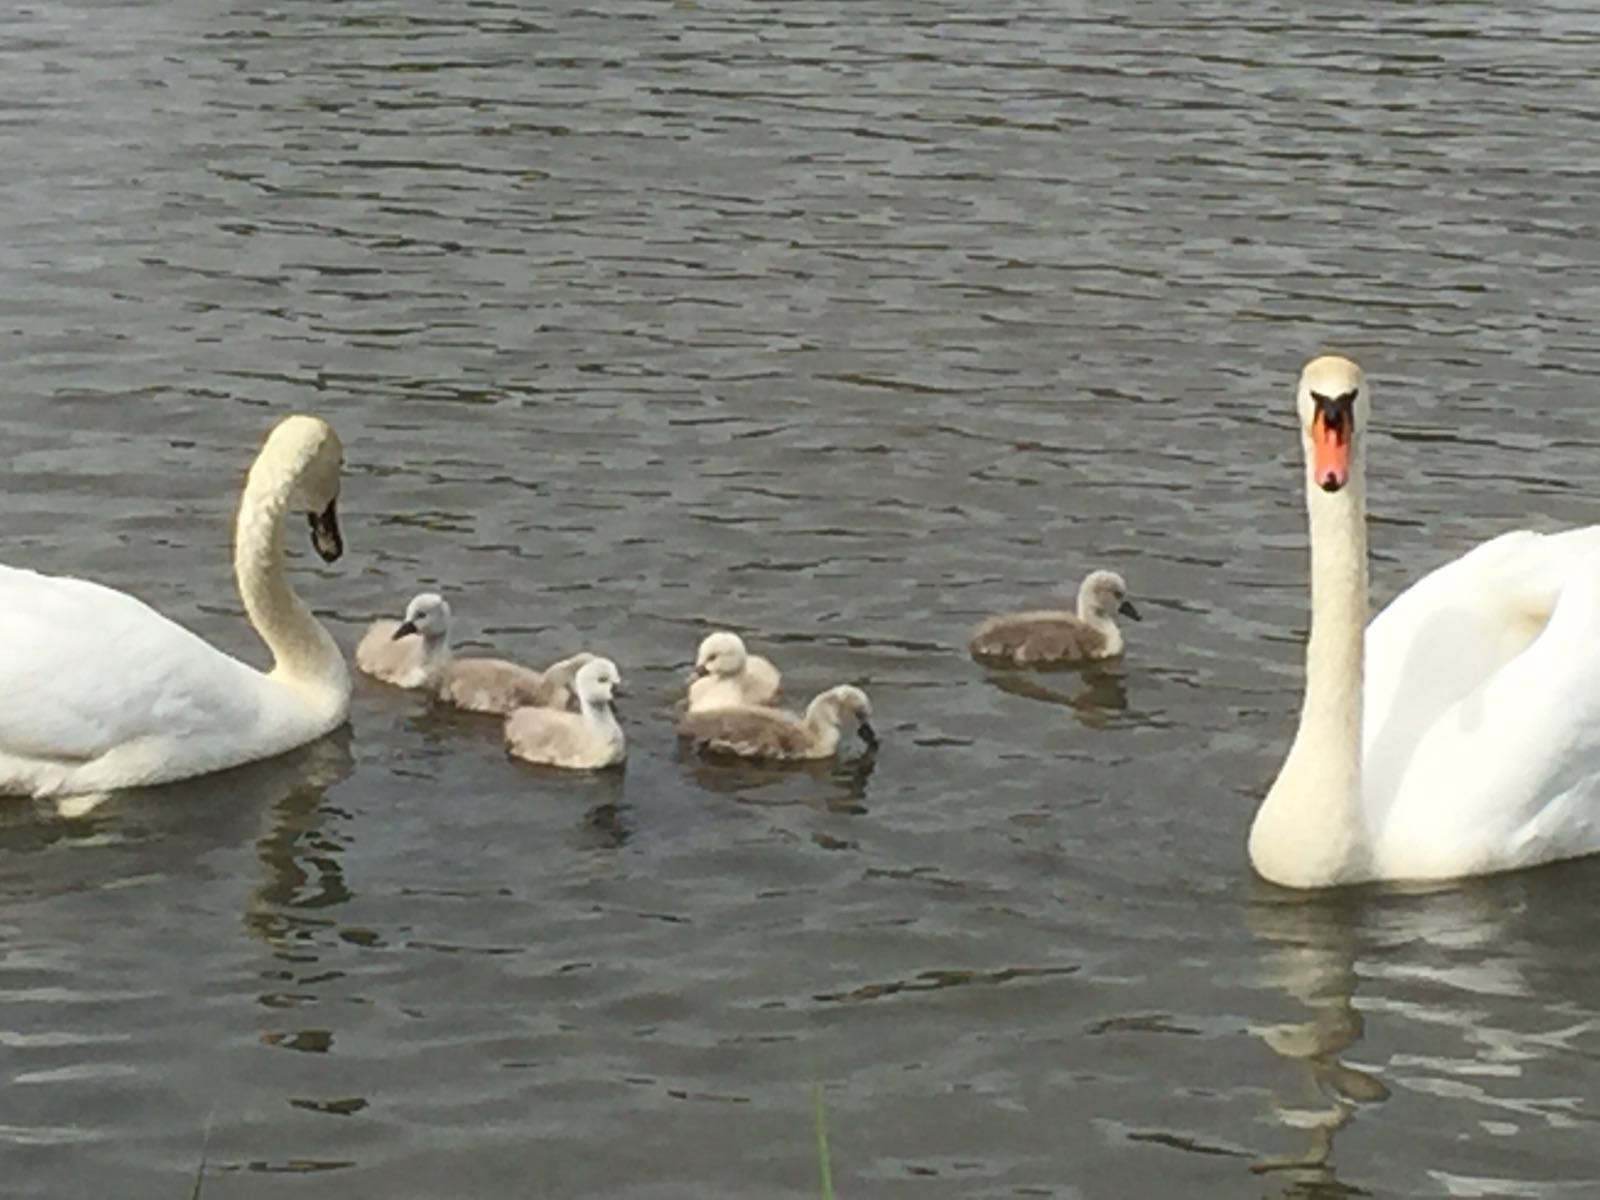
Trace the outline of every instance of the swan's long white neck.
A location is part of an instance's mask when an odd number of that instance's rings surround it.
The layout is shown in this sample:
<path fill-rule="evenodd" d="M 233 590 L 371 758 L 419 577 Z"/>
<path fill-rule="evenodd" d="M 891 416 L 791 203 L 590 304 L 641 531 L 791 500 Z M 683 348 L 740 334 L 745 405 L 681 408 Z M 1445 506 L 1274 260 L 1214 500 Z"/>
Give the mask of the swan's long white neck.
<path fill-rule="evenodd" d="M 234 564 L 237 584 L 248 617 L 274 657 L 274 667 L 268 677 L 293 689 L 307 704 L 341 710 L 348 704 L 351 682 L 347 666 L 334 640 L 298 598 L 288 579 L 284 556 L 284 520 L 303 464 L 282 462 L 265 454 L 252 467 L 242 497 L 236 526 Z"/>
<path fill-rule="evenodd" d="M 1361 786 L 1361 744 L 1364 639 L 1367 616 L 1367 564 L 1363 469 L 1357 453 L 1346 486 L 1334 494 L 1321 491 L 1307 472 L 1307 503 L 1310 529 L 1312 613 L 1306 660 L 1305 696 L 1299 725 L 1291 750 L 1251 829 L 1249 849 L 1254 867 L 1269 880 L 1295 887 L 1329 886 L 1365 878 L 1369 868 Z"/>

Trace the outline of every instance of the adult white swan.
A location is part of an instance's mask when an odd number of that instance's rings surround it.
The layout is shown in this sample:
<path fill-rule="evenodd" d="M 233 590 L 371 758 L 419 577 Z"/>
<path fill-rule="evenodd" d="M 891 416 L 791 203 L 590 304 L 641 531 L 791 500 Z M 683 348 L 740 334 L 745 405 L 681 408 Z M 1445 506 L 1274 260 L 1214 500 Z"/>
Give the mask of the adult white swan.
<path fill-rule="evenodd" d="M 1305 455 L 1311 550 L 1312 614 L 1301 725 L 1278 777 L 1258 811 L 1249 838 L 1250 859 L 1261 876 L 1286 886 L 1319 887 L 1378 880 L 1436 880 L 1508 870 L 1600 851 L 1600 526 L 1546 536 L 1522 530 L 1494 538 L 1424 577 L 1392 602 L 1366 629 L 1367 581 L 1364 494 L 1364 436 L 1370 410 L 1369 390 L 1360 368 L 1345 358 L 1321 356 L 1304 368 L 1297 397 Z"/>
<path fill-rule="evenodd" d="M 313 546 L 329 562 L 343 552 L 335 512 L 342 453 L 338 437 L 323 420 L 307 416 L 290 416 L 273 428 L 248 474 L 236 523 L 234 566 L 246 613 L 276 660 L 265 674 L 222 652 L 131 596 L 89 581 L 0 566 L 0 793 L 63 797 L 173 781 L 276 755 L 325 734 L 346 720 L 351 687 L 347 666 L 333 639 L 293 593 L 284 568 L 283 520 L 291 505 L 309 511 Z"/>

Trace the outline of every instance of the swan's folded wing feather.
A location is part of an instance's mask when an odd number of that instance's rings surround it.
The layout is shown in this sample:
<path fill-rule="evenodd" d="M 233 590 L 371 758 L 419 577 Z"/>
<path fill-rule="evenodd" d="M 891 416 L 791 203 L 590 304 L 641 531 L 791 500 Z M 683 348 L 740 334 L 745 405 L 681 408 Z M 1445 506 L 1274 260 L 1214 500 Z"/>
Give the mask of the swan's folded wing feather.
<path fill-rule="evenodd" d="M 257 715 L 253 699 L 259 675 L 133 597 L 89 581 L 0 567 L 0 754 L 59 760 L 89 760 L 121 744 L 157 733 L 170 736 L 222 726 L 247 728 Z"/>
<path fill-rule="evenodd" d="M 1529 647 L 1547 623 L 1561 592 L 1600 550 L 1600 525 L 1547 536 L 1521 529 L 1484 542 L 1417 580 L 1372 620 L 1367 630 L 1363 700 L 1363 791 L 1370 821 L 1378 820 L 1427 730 L 1449 709 Z"/>
<path fill-rule="evenodd" d="M 1574 554 L 1566 562 L 1542 564 L 1565 575 L 1552 616 L 1532 645 L 1445 710 L 1421 738 L 1374 835 L 1381 870 L 1395 877 L 1446 877 L 1514 868 L 1600 850 L 1600 552 L 1582 559 L 1580 542 L 1553 549 L 1557 555 Z"/>

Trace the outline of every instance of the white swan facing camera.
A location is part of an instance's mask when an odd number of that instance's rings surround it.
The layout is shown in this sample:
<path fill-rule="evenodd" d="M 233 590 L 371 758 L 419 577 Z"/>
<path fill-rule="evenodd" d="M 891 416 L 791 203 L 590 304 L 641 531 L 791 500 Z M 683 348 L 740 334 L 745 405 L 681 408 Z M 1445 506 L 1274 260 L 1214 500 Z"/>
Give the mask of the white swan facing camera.
<path fill-rule="evenodd" d="M 247 476 L 235 527 L 234 566 L 238 589 L 249 619 L 275 659 L 267 674 L 231 657 L 126 593 L 86 580 L 0 566 L 0 793 L 49 797 L 91 794 L 179 780 L 274 756 L 322 736 L 346 721 L 351 689 L 349 670 L 333 639 L 298 598 L 286 577 L 283 522 L 291 507 L 308 513 L 313 547 L 330 562 L 343 551 L 335 513 L 343 451 L 335 431 L 319 418 L 296 414 L 274 426 Z"/>
<path fill-rule="evenodd" d="M 1308 363 L 1297 395 L 1311 545 L 1311 621 L 1300 724 L 1280 773 L 1257 812 L 1247 843 L 1251 862 L 1262 877 L 1285 886 L 1310 888 L 1378 881 L 1430 881 L 1500 872 L 1600 851 L 1600 525 L 1549 535 L 1519 530 L 1492 539 L 1419 579 L 1367 625 L 1364 442 L 1371 410 L 1370 388 L 1357 364 L 1330 355 Z"/>

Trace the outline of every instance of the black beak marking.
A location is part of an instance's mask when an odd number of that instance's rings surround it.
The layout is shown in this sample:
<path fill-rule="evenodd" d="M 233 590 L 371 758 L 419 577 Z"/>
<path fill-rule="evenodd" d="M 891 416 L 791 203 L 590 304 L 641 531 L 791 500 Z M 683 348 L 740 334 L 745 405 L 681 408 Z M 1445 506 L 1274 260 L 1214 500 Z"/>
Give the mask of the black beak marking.
<path fill-rule="evenodd" d="M 1310 392 L 1315 408 L 1316 418 L 1326 430 L 1341 443 L 1348 443 L 1354 427 L 1354 416 L 1353 407 L 1360 389 L 1352 389 L 1347 392 L 1331 397 L 1315 391 Z"/>
<path fill-rule="evenodd" d="M 392 640 L 398 640 L 405 636 L 417 634 L 418 630 L 414 621 L 410 620 L 404 620 L 397 626 L 392 635 Z"/>
<path fill-rule="evenodd" d="M 1118 612 L 1126 616 L 1135 621 L 1142 621 L 1142 617 L 1138 610 L 1130 599 L 1125 599 L 1118 605 Z"/>
<path fill-rule="evenodd" d="M 866 720 L 860 720 L 858 730 L 861 739 L 868 749 L 875 750 L 880 746 L 880 740 L 870 722 Z"/>
<path fill-rule="evenodd" d="M 340 558 L 343 552 L 343 543 L 337 519 L 336 501 L 331 501 L 320 514 L 314 513 L 308 515 L 308 519 L 313 547 L 323 560 L 330 563 Z"/>

